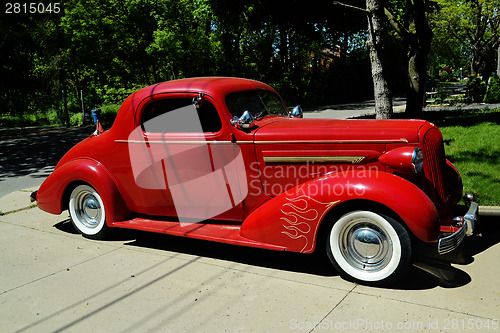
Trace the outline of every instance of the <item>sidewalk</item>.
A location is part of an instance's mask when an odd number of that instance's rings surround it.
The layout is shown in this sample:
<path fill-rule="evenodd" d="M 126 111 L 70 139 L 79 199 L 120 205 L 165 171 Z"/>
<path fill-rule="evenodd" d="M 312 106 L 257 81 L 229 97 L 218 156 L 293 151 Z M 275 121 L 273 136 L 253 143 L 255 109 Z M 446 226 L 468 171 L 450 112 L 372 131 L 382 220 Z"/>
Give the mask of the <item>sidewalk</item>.
<path fill-rule="evenodd" d="M 493 332 L 499 332 L 500 291 L 494 287 L 500 273 L 500 266 L 494 264 L 500 256 L 500 225 L 498 218 L 486 218 L 488 232 L 481 237 L 468 237 L 458 250 L 446 255 L 440 265 L 417 262 L 417 266 L 423 269 L 413 268 L 406 279 L 391 288 L 371 288 L 342 280 L 322 256 L 269 251 L 133 231 L 124 231 L 107 241 L 94 241 L 83 238 L 75 232 L 66 212 L 58 217 L 33 208 L 0 215 L 0 248 L 2 273 L 0 277 L 0 318 L 3 332 L 220 332 L 224 331 L 259 332 L 291 332 L 356 331 L 360 332 L 403 331 L 480 331 L 486 327 Z M 29 197 L 27 192 L 19 191 L 0 200 L 0 207 L 9 207 L 3 203 Z M 448 279 L 436 279 L 423 271 L 431 273 Z M 17 204 L 5 209 L 18 208 Z"/>
<path fill-rule="evenodd" d="M 319 118 L 338 119 L 355 118 L 375 114 L 375 104 L 374 100 L 360 102 L 326 106 L 319 108 L 304 110 L 304 118 Z M 393 101 L 393 108 L 394 112 L 404 112 L 406 105 L 406 98 L 395 98 Z"/>
<path fill-rule="evenodd" d="M 36 206 L 36 203 L 31 203 L 29 199 L 30 193 L 38 189 L 34 187 L 32 188 L 26 189 L 13 192 L 5 196 L 0 198 L 0 215 L 12 213 L 21 210 L 34 207 Z"/>
<path fill-rule="evenodd" d="M 319 108 L 304 110 L 304 118 L 321 118 L 338 119 L 357 118 L 365 116 L 375 115 L 375 104 L 373 100 L 369 100 L 363 102 L 326 106 Z M 423 109 L 424 112 L 447 111 L 466 111 L 488 109 L 495 109 L 500 108 L 500 103 L 492 104 L 480 103 L 482 104 L 473 104 L 450 106 L 435 106 L 429 105 Z M 393 101 L 393 113 L 401 113 L 405 111 L 406 107 L 406 98 L 395 98 Z"/>

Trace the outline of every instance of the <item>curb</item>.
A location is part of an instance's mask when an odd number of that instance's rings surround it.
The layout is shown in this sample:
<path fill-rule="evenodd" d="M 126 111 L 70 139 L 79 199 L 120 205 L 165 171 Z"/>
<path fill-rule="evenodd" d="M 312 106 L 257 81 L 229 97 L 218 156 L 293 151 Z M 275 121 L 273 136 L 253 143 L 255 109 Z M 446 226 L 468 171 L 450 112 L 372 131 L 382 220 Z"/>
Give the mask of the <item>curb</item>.
<path fill-rule="evenodd" d="M 31 203 L 29 197 L 30 193 L 38 189 L 38 187 L 31 187 L 33 188 L 24 189 L 15 191 L 1 198 L 0 199 L 0 216 L 13 213 L 19 211 L 31 208 L 36 207 L 36 202 Z"/>
<path fill-rule="evenodd" d="M 478 110 L 489 109 L 491 110 L 500 108 L 500 103 L 490 103 L 492 104 L 484 103 L 480 103 L 478 104 L 469 104 L 450 106 L 428 106 L 423 108 L 424 113 L 425 112 L 432 111 L 473 111 Z"/>
<path fill-rule="evenodd" d="M 498 206 L 479 206 L 479 208 L 478 212 L 480 216 L 500 216 L 500 207 Z"/>

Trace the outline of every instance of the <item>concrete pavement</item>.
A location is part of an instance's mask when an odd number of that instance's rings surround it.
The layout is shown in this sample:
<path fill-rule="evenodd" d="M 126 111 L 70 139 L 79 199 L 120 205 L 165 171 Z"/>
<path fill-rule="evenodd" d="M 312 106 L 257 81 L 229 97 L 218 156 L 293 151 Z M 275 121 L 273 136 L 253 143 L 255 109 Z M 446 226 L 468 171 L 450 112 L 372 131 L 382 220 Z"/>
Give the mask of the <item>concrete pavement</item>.
<path fill-rule="evenodd" d="M 369 100 L 360 102 L 326 106 L 308 110 L 304 110 L 304 118 L 321 118 L 338 119 L 355 118 L 373 115 L 375 114 L 375 105 L 374 100 Z M 495 109 L 500 108 L 500 104 L 492 104 L 481 103 L 477 104 L 473 104 L 449 106 L 436 106 L 430 105 L 422 110 L 425 112 L 430 111 L 468 111 L 486 109 Z M 401 113 L 405 111 L 406 107 L 406 99 L 398 97 L 393 99 L 393 113 Z"/>
<path fill-rule="evenodd" d="M 436 266 L 423 266 L 439 274 L 439 268 L 452 278 L 447 281 L 437 279 L 415 267 L 405 280 L 392 288 L 386 289 L 362 286 L 342 280 L 322 256 L 267 251 L 154 234 L 124 230 L 108 241 L 92 241 L 77 235 L 66 212 L 57 217 L 32 208 L 0 216 L 0 318 L 3 332 L 138 332 L 147 331 L 170 332 L 210 332 L 233 331 L 252 332 L 325 331 L 352 331 L 371 332 L 392 330 L 397 331 L 499 331 L 500 292 L 496 286 L 500 272 L 500 266 L 494 264 L 500 257 L 500 224 L 499 217 L 487 218 L 483 237 L 468 238 L 460 249 Z"/>
<path fill-rule="evenodd" d="M 368 100 L 366 101 L 353 103 L 341 104 L 326 106 L 309 110 L 304 110 L 304 118 L 321 118 L 338 119 L 355 118 L 375 114 L 375 104 L 374 100 Z M 406 105 L 406 98 L 393 98 L 393 110 L 395 113 L 404 112 Z"/>

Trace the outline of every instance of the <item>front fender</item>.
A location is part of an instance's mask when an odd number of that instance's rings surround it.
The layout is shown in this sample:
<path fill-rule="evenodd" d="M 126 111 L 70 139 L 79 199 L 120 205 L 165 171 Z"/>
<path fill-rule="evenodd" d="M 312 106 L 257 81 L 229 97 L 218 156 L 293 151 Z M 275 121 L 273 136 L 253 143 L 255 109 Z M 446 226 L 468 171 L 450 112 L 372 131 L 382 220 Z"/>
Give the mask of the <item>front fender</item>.
<path fill-rule="evenodd" d="M 401 218 L 416 237 L 425 242 L 432 242 L 438 239 L 440 230 L 438 213 L 434 205 L 425 193 L 416 186 L 403 178 L 384 172 L 364 170 L 334 173 L 327 176 L 315 179 L 298 186 L 270 200 L 250 214 L 241 227 L 241 236 L 262 242 L 286 247 L 288 251 L 307 253 L 314 252 L 320 224 L 328 212 L 333 210 L 339 205 L 348 201 L 361 199 L 381 204 L 389 208 Z"/>
<path fill-rule="evenodd" d="M 83 182 L 87 183 L 96 189 L 102 198 L 106 209 L 106 219 L 109 226 L 114 222 L 123 220 L 128 214 L 128 210 L 119 191 L 112 178 L 99 162 L 89 159 L 76 159 L 56 168 L 54 172 L 45 180 L 38 191 L 36 200 L 39 208 L 49 213 L 56 214 L 60 214 L 64 208 L 67 191 L 71 190 L 70 186 L 76 182 Z"/>

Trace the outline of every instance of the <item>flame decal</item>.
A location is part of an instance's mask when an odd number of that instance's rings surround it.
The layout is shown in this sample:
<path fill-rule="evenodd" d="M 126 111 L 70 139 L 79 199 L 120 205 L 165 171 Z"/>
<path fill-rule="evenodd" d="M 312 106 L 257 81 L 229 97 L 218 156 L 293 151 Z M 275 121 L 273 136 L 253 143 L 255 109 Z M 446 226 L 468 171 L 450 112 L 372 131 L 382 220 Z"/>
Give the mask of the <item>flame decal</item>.
<path fill-rule="evenodd" d="M 294 240 L 299 239 L 305 239 L 305 244 L 300 252 L 305 253 L 312 252 L 314 243 L 313 240 L 315 239 L 319 223 L 327 211 L 335 204 L 341 200 L 338 200 L 333 202 L 325 203 L 316 200 L 306 195 L 302 195 L 292 199 L 287 198 L 288 202 L 284 204 L 281 212 L 285 215 L 280 218 L 286 222 L 282 225 L 286 230 L 281 232 Z M 310 234 L 314 229 L 314 234 L 310 236 Z"/>

